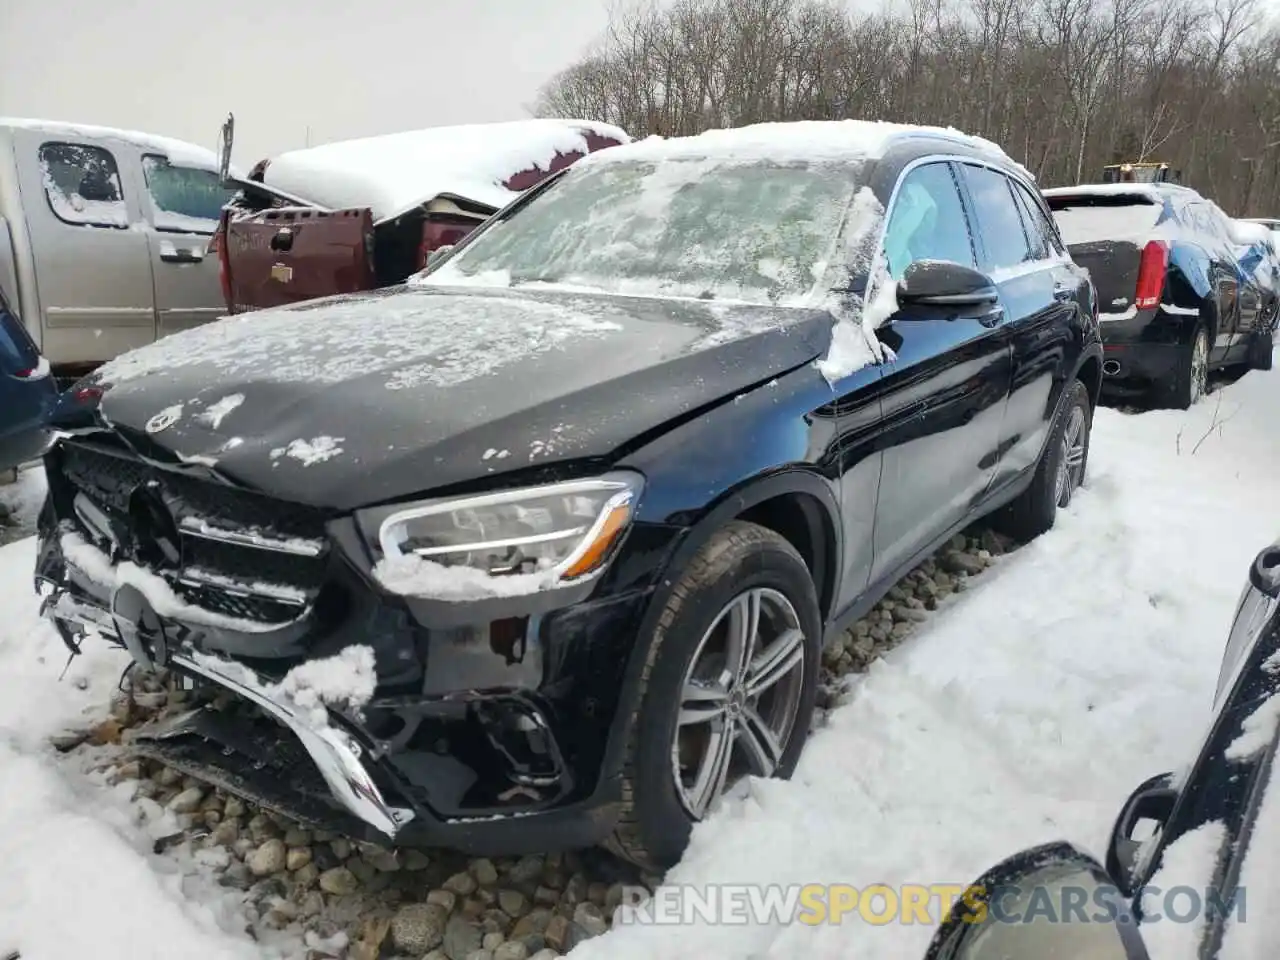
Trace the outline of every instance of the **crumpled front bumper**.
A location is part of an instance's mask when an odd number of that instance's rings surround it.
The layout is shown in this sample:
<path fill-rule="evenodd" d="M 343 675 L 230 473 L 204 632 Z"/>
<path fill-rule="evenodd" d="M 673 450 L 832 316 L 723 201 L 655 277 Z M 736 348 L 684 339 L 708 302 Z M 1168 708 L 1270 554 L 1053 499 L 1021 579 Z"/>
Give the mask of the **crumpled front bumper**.
<path fill-rule="evenodd" d="M 41 614 L 55 624 L 63 638 L 89 630 L 129 650 L 140 662 L 150 662 L 213 683 L 252 703 L 293 733 L 317 769 L 338 806 L 361 822 L 392 841 L 415 816 L 413 809 L 389 803 L 362 760 L 363 748 L 352 735 L 332 725 L 319 726 L 292 705 L 265 695 L 260 689 L 245 681 L 246 668 L 237 663 L 221 663 L 215 657 L 193 653 L 199 642 L 187 627 L 183 642 L 177 649 L 156 649 L 120 611 L 110 612 L 77 598 L 67 584 L 60 584 L 37 577 L 37 589 L 43 598 Z"/>

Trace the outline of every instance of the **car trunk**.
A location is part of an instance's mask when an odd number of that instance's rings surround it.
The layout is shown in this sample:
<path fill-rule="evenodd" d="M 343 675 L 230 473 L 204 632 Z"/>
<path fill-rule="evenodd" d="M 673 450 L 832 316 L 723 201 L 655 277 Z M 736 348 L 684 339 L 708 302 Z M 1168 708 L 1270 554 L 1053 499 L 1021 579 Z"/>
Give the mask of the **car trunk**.
<path fill-rule="evenodd" d="M 1155 229 L 1163 214 L 1163 205 L 1150 196 L 1139 194 L 1081 194 L 1049 196 L 1048 202 L 1073 261 L 1088 270 L 1097 292 L 1099 308 L 1102 313 L 1123 313 L 1132 308 L 1146 309 L 1153 305 L 1150 298 L 1159 299 L 1160 289 L 1152 289 L 1156 284 L 1163 285 L 1163 261 L 1157 272 L 1158 249 L 1144 252 L 1155 239 Z M 1143 277 L 1144 256 L 1149 266 Z"/>

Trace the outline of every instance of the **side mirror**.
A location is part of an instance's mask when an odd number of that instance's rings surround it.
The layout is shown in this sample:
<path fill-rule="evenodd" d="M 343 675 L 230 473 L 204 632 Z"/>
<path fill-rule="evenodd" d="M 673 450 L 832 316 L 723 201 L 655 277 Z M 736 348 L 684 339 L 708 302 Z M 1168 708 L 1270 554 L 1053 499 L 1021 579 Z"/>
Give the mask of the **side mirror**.
<path fill-rule="evenodd" d="M 1134 840 L 1135 829 L 1141 821 L 1153 821 L 1162 829 L 1171 816 L 1179 794 L 1173 786 L 1173 774 L 1166 773 L 1149 778 L 1134 791 L 1126 801 L 1112 828 L 1106 858 L 1107 872 L 1126 894 L 1132 894 L 1138 879 L 1138 859 L 1145 841 Z"/>
<path fill-rule="evenodd" d="M 898 285 L 897 296 L 899 304 L 948 307 L 996 304 L 1000 298 L 993 282 L 986 274 L 955 262 L 936 260 L 918 260 L 909 265 Z"/>
<path fill-rule="evenodd" d="M 1102 867 L 1085 853 L 1066 843 L 1053 843 L 1022 852 L 985 873 L 957 901 L 935 935 L 924 960 L 1054 960 L 1086 957 L 1090 960 L 1150 960 L 1130 906 Z"/>

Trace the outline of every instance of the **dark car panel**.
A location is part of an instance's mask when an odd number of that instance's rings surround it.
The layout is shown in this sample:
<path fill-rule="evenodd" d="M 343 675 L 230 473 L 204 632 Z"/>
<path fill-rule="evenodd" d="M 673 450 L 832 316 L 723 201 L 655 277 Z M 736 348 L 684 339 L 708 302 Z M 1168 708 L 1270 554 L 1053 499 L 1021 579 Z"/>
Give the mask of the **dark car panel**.
<path fill-rule="evenodd" d="M 39 457 L 50 442 L 48 423 L 57 395 L 57 387 L 48 367 L 22 323 L 9 309 L 4 294 L 0 290 L 0 471 Z"/>
<path fill-rule="evenodd" d="M 688 296 L 535 288 L 557 245 L 517 288 L 441 284 L 438 272 L 473 255 L 482 262 L 550 209 L 560 185 L 589 177 L 590 162 L 538 184 L 408 287 L 266 310 L 175 336 L 104 367 L 79 385 L 57 420 L 68 435 L 46 456 L 50 495 L 42 523 L 36 582 L 49 595 L 47 611 L 70 644 L 84 624 L 129 644 L 141 663 L 156 649 L 196 650 L 251 663 L 257 675 L 276 680 L 297 664 L 363 643 L 375 648 L 378 692 L 359 717 L 336 713 L 361 750 L 345 773 L 370 780 L 361 802 L 317 781 L 303 755 L 292 794 L 218 752 L 231 735 L 201 721 L 146 748 L 201 775 L 318 821 L 345 816 L 341 829 L 411 843 L 439 843 L 489 853 L 595 843 L 613 833 L 627 801 L 624 764 L 655 658 L 662 659 L 660 623 L 697 554 L 735 521 L 772 531 L 793 547 L 813 583 L 807 604 L 828 635 L 879 600 L 908 569 L 953 533 L 1032 488 L 1065 391 L 1079 377 L 1093 398 L 1101 355 L 1090 288 L 1014 197 L 1031 182 L 1014 164 L 946 136 L 905 137 L 874 160 L 822 171 L 825 200 L 869 188 L 892 224 L 896 210 L 912 207 L 895 270 L 938 258 L 970 291 L 906 301 L 874 324 L 885 357 L 836 373 L 818 362 L 832 351 L 834 323 L 871 324 L 860 311 L 879 309 L 881 234 L 840 264 L 840 283 L 819 306 L 753 305 L 698 293 L 697 262 L 678 277 Z M 598 576 L 542 591 L 454 599 L 397 593 L 379 578 L 380 531 L 393 515 L 605 476 L 628 488 L 630 519 Z M 972 161 L 994 172 L 1028 256 L 1016 269 L 977 273 L 993 234 L 957 168 Z M 114 542 L 139 565 L 160 571 L 179 602 L 160 608 L 83 570 L 85 538 Z M 932 168 L 933 184 L 952 185 L 940 235 L 935 202 L 902 186 L 912 170 Z M 736 190 L 718 187 L 682 204 L 733 205 Z M 628 264 L 660 268 L 672 252 L 643 249 Z M 460 530 L 490 522 L 459 508 L 448 511 Z M 198 663 L 181 658 L 179 669 L 226 684 Z M 737 194 L 736 216 L 760 217 L 759 208 Z"/>

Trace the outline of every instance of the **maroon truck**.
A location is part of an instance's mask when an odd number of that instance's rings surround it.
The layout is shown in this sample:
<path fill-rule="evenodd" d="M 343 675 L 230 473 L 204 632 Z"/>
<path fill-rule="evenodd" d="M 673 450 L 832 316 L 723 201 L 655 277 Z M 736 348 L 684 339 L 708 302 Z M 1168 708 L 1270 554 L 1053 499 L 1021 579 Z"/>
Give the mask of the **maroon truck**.
<path fill-rule="evenodd" d="M 589 153 L 631 141 L 620 127 L 580 120 L 547 119 L 434 128 L 341 142 L 288 152 L 257 164 L 246 177 L 231 176 L 229 164 L 233 119 L 223 127 L 222 179 L 239 191 L 225 209 L 209 250 L 218 256 L 222 288 L 229 312 L 235 313 L 400 283 L 425 266 L 432 251 L 454 244 L 524 190 Z"/>

